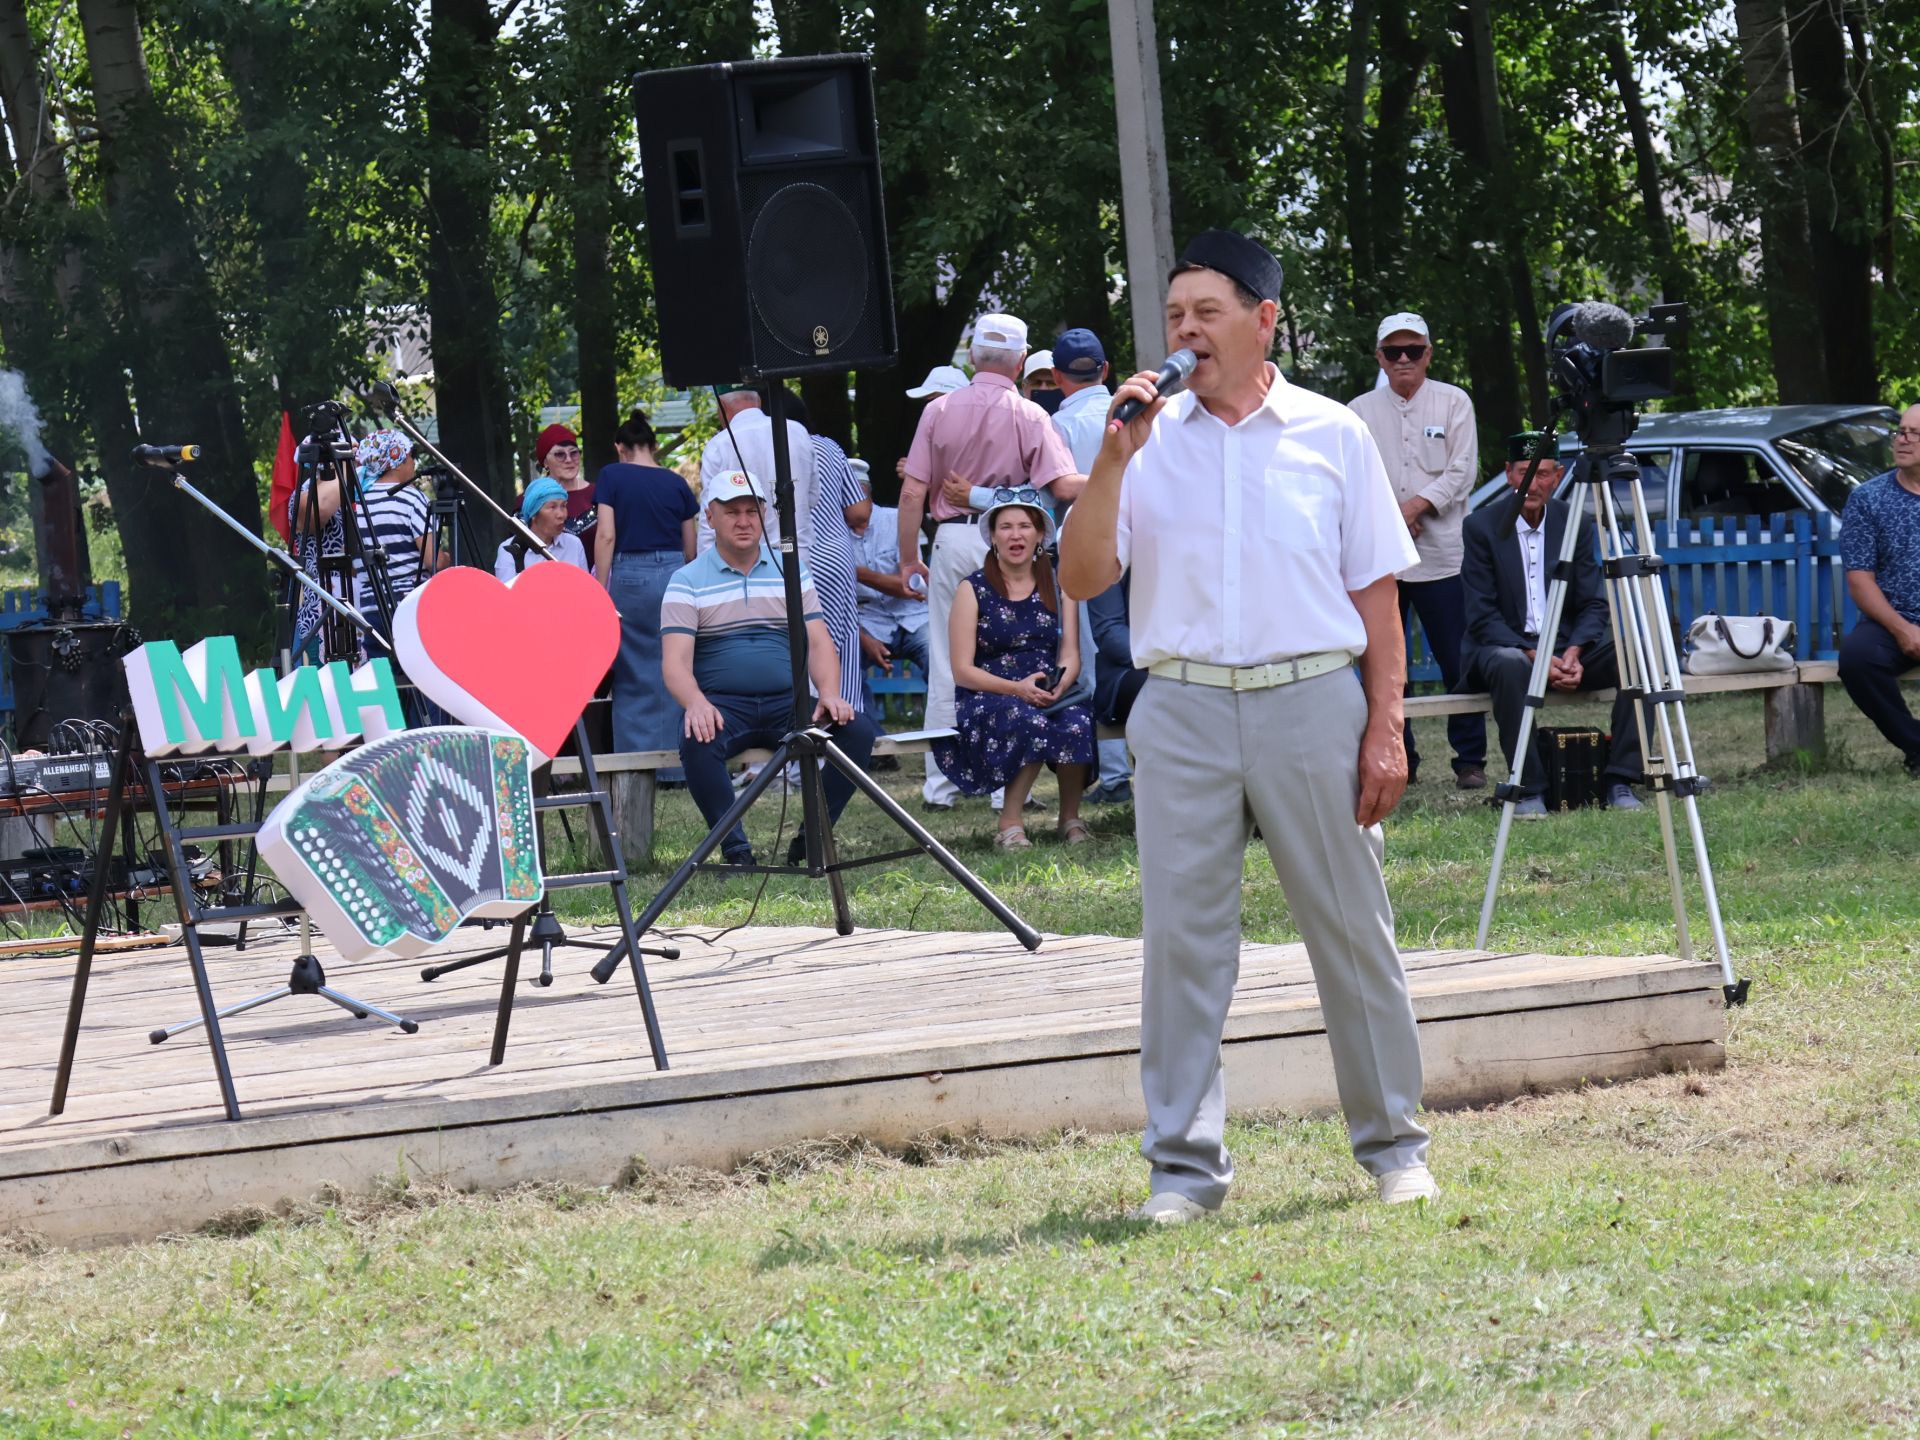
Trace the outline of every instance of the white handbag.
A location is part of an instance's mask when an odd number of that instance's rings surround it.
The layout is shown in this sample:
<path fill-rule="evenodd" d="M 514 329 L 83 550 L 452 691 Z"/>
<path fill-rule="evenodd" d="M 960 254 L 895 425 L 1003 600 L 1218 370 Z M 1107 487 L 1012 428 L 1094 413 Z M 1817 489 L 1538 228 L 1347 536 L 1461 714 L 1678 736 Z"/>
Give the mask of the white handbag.
<path fill-rule="evenodd" d="M 1710 612 L 1696 617 L 1688 629 L 1685 672 L 1694 675 L 1718 675 L 1791 670 L 1797 663 L 1793 652 L 1795 624 L 1773 616 L 1726 616 Z"/>

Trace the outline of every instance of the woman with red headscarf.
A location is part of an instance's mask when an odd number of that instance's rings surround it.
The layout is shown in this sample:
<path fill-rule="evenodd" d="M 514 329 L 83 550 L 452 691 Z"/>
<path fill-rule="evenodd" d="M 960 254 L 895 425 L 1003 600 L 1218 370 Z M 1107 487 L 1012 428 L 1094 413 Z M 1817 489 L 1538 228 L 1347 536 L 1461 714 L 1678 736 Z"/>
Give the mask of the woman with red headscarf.
<path fill-rule="evenodd" d="M 557 423 L 541 429 L 535 443 L 535 462 L 540 471 L 560 484 L 567 495 L 568 509 L 566 532 L 579 537 L 589 558 L 594 554 L 596 510 L 594 485 L 584 475 L 581 449 L 576 431 Z"/>

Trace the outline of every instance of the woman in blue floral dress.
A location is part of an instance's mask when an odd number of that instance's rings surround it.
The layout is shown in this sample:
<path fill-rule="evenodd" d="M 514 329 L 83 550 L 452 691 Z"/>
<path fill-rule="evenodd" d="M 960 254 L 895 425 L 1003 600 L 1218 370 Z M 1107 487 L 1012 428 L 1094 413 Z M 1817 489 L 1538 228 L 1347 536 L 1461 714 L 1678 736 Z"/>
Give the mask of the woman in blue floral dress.
<path fill-rule="evenodd" d="M 1043 764 L 1053 767 L 1059 776 L 1061 838 L 1074 845 L 1092 839 L 1078 812 L 1089 765 L 1095 757 L 1095 726 L 1089 706 L 1074 703 L 1049 714 L 1047 708 L 1074 689 L 1081 665 L 1077 608 L 1059 592 L 1044 546 L 1053 538 L 1053 519 L 1041 506 L 1015 500 L 993 505 L 979 521 L 990 548 L 986 565 L 957 590 L 950 617 L 951 662 L 956 688 L 956 739 L 934 742 L 932 749 L 940 769 L 966 794 L 983 795 L 1005 786 L 995 843 L 1006 850 L 1031 848 L 1021 822 L 1024 803 Z M 1044 687 L 1057 662 L 1064 672 L 1052 690 Z"/>

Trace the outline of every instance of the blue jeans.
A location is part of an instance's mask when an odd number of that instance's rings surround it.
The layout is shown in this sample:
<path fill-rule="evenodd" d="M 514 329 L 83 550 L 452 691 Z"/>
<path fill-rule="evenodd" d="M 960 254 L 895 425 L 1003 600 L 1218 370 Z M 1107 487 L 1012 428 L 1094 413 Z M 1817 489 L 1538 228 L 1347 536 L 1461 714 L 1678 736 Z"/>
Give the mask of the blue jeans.
<path fill-rule="evenodd" d="M 890 636 L 879 637 L 888 648 L 895 661 L 903 659 L 913 663 L 924 681 L 928 671 L 927 629 L 924 625 L 915 631 L 895 624 Z M 863 697 L 865 713 L 875 717 L 876 725 L 881 711 L 863 665 Z"/>
<path fill-rule="evenodd" d="M 1409 610 L 1417 612 L 1430 649 L 1440 669 L 1446 691 L 1457 693 L 1461 690 L 1463 641 L 1466 633 L 1464 586 L 1458 574 L 1429 581 L 1400 583 L 1398 588 L 1401 623 L 1405 626 Z M 1483 769 L 1486 757 L 1486 728 L 1483 714 L 1448 716 L 1447 731 L 1455 772 L 1470 768 Z M 1410 779 L 1418 772 L 1419 757 L 1410 720 L 1405 723 L 1404 736 Z M 1413 692 L 1410 681 L 1406 693 Z"/>
<path fill-rule="evenodd" d="M 612 563 L 609 591 L 621 619 L 621 645 L 615 662 L 612 695 L 612 738 L 614 751 L 624 753 L 676 749 L 682 738 L 684 713 L 667 690 L 663 680 L 660 619 L 663 596 L 671 577 L 685 562 L 679 550 L 617 552 Z M 658 771 L 657 779 L 675 783 L 683 778 L 680 770 Z"/>
<path fill-rule="evenodd" d="M 726 762 L 745 749 L 775 747 L 791 728 L 792 698 L 790 691 L 764 695 L 707 694 L 707 700 L 721 713 L 725 724 L 708 743 L 686 735 L 678 743 L 687 786 L 709 827 L 717 823 L 736 800 Z M 832 728 L 835 744 L 863 770 L 868 768 L 878 727 L 870 715 L 859 713 L 848 725 Z M 831 820 L 837 820 L 854 790 L 853 783 L 832 767 L 824 774 L 824 789 Z M 733 860 L 751 852 L 743 827 L 737 825 L 722 841 L 723 856 Z"/>
<path fill-rule="evenodd" d="M 1920 727 L 1900 690 L 1900 676 L 1914 664 L 1900 649 L 1892 634 L 1871 618 L 1862 616 L 1840 646 L 1838 674 L 1850 698 L 1890 743 L 1900 750 L 1909 766 L 1920 766 Z"/>

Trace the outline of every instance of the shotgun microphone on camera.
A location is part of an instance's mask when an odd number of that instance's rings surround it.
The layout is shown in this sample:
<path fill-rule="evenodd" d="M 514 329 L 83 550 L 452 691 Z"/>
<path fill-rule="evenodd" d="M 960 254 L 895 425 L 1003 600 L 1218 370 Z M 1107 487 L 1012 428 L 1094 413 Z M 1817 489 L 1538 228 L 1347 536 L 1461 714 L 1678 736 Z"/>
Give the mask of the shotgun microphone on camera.
<path fill-rule="evenodd" d="M 1165 398 L 1177 393 L 1183 388 L 1197 365 L 1197 358 L 1191 350 L 1183 348 L 1169 356 L 1159 371 L 1155 382 L 1160 397 Z M 1110 427 L 1124 426 L 1147 408 L 1146 403 L 1130 398 L 1121 404 L 1114 413 Z"/>
<path fill-rule="evenodd" d="M 133 447 L 130 458 L 132 463 L 157 467 L 169 467 L 178 463 L 195 461 L 202 455 L 202 447 L 195 445 L 154 446 L 142 444 Z"/>

